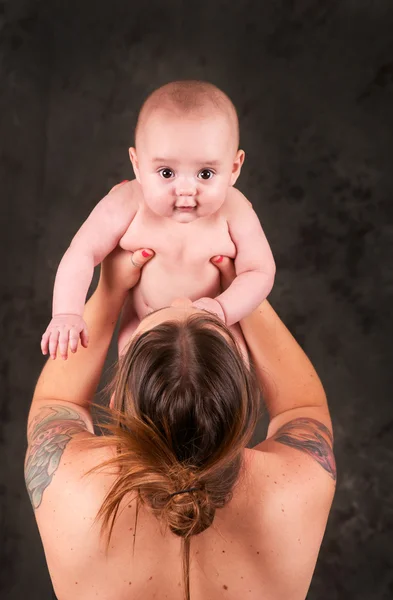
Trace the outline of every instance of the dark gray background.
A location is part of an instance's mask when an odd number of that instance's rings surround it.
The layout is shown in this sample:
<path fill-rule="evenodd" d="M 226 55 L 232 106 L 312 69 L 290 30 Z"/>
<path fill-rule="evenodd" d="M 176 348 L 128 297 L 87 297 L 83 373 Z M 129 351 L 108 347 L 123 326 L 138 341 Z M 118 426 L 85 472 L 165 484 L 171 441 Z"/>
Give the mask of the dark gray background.
<path fill-rule="evenodd" d="M 1 480 L 0 597 L 9 600 L 50 598 L 52 592 L 44 554 L 23 480 L 27 416 L 33 389 L 45 359 L 40 354 L 40 338 L 50 318 L 53 285 L 57 266 L 75 232 L 112 185 L 133 175 L 128 155 L 138 110 L 147 94 L 160 85 L 180 77 L 210 80 L 229 94 L 238 109 L 246 161 L 237 185 L 255 206 L 277 261 L 277 277 L 270 301 L 313 361 L 325 386 L 333 418 L 338 469 L 338 488 L 308 599 L 379 600 L 393 598 L 392 512 L 392 332 L 391 305 L 392 300 L 393 84 L 393 2 L 356 0 L 206 1 L 193 2 L 148 0 L 138 3 L 129 0 L 42 2 L 15 0 L 0 3 L 0 125 L 1 279 L 0 448 Z M 264 423 L 255 436 L 255 442 L 263 439 Z"/>

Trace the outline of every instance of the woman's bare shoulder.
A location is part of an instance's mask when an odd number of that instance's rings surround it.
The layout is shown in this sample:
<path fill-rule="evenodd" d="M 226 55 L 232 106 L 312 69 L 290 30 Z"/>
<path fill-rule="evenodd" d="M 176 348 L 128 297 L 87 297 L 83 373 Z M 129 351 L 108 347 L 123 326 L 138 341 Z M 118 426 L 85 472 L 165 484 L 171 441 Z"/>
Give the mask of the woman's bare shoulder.
<path fill-rule="evenodd" d="M 280 585 L 285 596 L 285 587 L 290 580 L 291 597 L 305 597 L 310 584 L 324 535 L 335 489 L 334 484 L 326 473 L 319 474 L 315 469 L 321 469 L 319 465 L 310 465 L 300 452 L 278 453 L 270 446 L 276 442 L 267 441 L 262 451 L 248 448 L 250 469 L 254 484 L 252 490 L 250 485 L 249 494 L 254 506 L 255 529 L 254 538 L 255 543 L 263 544 L 267 553 L 265 557 L 269 560 L 269 571 L 276 584 L 278 593 Z"/>

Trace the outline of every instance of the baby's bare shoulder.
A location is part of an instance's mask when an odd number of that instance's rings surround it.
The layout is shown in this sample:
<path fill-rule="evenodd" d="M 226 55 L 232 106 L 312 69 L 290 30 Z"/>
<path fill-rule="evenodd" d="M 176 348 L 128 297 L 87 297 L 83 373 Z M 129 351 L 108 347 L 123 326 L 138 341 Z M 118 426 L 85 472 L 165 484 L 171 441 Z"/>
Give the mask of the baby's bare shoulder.
<path fill-rule="evenodd" d="M 143 199 L 141 188 L 139 183 L 135 179 L 124 183 L 120 183 L 114 186 L 108 193 L 103 200 L 108 207 L 108 209 L 129 211 L 134 212 L 138 210 Z"/>
<path fill-rule="evenodd" d="M 244 204 L 248 206 L 252 206 L 251 202 L 248 199 L 240 190 L 231 186 L 228 191 L 227 197 L 226 200 L 229 204 L 233 204 L 234 202 L 238 207 L 239 203 L 240 205 Z"/>
<path fill-rule="evenodd" d="M 137 197 L 141 194 L 141 189 L 139 184 L 136 179 L 128 181 L 117 184 L 111 188 L 107 195 L 113 198 L 117 198 L 121 199 L 125 198 L 129 198 L 129 199 Z"/>
<path fill-rule="evenodd" d="M 225 201 L 222 207 L 224 213 L 230 218 L 230 216 L 238 215 L 242 211 L 249 211 L 250 207 L 252 208 L 252 204 L 241 191 L 233 187 L 229 187 L 227 195 Z"/>

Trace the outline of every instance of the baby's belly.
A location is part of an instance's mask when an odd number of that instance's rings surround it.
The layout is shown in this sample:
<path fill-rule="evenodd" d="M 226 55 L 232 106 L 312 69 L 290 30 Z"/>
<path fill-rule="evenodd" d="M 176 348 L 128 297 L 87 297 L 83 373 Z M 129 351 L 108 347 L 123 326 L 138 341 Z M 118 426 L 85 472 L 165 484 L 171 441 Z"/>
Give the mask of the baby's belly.
<path fill-rule="evenodd" d="M 169 264 L 158 255 L 143 267 L 140 281 L 133 289 L 133 297 L 135 310 L 140 319 L 144 317 L 150 309 L 157 309 L 169 306 L 175 298 L 185 297 L 193 301 L 205 296 L 213 298 L 221 293 L 219 270 L 207 260 L 185 265 L 182 261 L 175 264 Z"/>

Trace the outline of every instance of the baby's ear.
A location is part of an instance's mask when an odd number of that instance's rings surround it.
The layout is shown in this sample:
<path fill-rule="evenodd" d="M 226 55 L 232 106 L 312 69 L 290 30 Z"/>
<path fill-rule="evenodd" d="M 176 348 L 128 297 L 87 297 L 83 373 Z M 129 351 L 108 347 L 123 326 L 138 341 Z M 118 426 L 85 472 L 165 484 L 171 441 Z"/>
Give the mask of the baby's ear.
<path fill-rule="evenodd" d="M 129 154 L 130 160 L 132 164 L 135 176 L 139 183 L 140 183 L 139 167 L 136 153 L 136 149 L 134 147 L 130 147 L 129 150 Z"/>
<path fill-rule="evenodd" d="M 232 167 L 232 173 L 230 183 L 231 186 L 233 186 L 238 178 L 240 174 L 241 168 L 244 162 L 245 157 L 245 153 L 244 150 L 239 149 L 237 153 L 234 161 Z"/>

